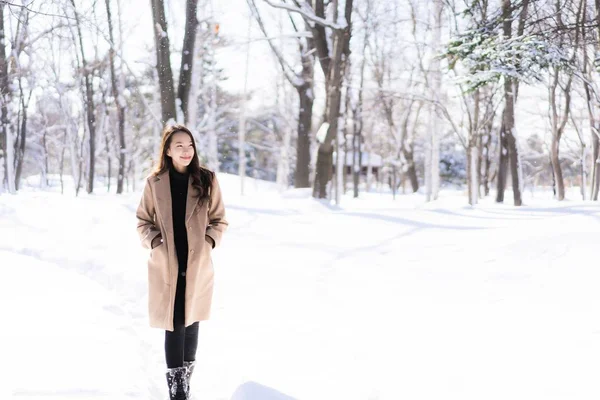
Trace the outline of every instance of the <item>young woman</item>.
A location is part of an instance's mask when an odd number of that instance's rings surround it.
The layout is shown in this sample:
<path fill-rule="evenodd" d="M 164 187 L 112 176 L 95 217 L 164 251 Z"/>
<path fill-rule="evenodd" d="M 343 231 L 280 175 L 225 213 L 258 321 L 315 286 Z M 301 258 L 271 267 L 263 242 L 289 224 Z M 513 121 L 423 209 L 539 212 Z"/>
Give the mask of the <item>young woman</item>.
<path fill-rule="evenodd" d="M 151 250 L 148 263 L 149 303 L 149 318 L 151 327 L 165 329 L 165 352 L 167 368 L 167 381 L 171 400 L 189 399 L 189 381 L 195 365 L 195 357 L 198 341 L 198 321 L 209 319 L 213 289 L 213 267 L 211 259 L 211 250 L 219 245 L 227 225 L 224 206 L 218 182 L 214 173 L 200 166 L 193 136 L 184 125 L 166 126 L 163 132 L 159 159 L 154 171 L 147 180 L 137 212 L 137 229 L 143 246 Z"/>

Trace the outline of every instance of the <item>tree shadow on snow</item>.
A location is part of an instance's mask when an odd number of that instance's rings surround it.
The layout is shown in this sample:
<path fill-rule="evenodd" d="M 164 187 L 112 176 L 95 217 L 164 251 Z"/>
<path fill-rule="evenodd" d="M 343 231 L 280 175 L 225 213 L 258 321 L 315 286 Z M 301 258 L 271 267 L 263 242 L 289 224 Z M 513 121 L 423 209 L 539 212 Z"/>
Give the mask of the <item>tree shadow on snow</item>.
<path fill-rule="evenodd" d="M 232 204 L 225 205 L 227 209 L 243 211 L 250 213 L 257 214 L 264 214 L 278 216 L 298 215 L 299 212 L 292 210 L 280 210 L 264 208 L 257 208 L 244 206 L 240 206 Z"/>
<path fill-rule="evenodd" d="M 517 217 L 522 218 L 526 217 L 539 219 L 553 217 L 568 215 L 580 215 L 592 217 L 598 219 L 600 218 L 600 207 L 596 204 L 591 205 L 583 205 L 544 207 L 529 206 L 525 205 L 521 207 L 515 207 L 514 209 L 506 210 L 481 210 L 486 213 L 498 215 L 516 216 Z"/>
<path fill-rule="evenodd" d="M 230 400 L 297 400 L 272 388 L 271 388 L 252 381 L 244 383 L 237 388 Z"/>
<path fill-rule="evenodd" d="M 396 223 L 417 228 L 430 228 L 454 230 L 475 230 L 486 229 L 489 227 L 481 226 L 471 226 L 449 225 L 431 223 L 394 216 L 363 212 L 343 212 L 342 214 L 352 217 L 364 218 Z"/>

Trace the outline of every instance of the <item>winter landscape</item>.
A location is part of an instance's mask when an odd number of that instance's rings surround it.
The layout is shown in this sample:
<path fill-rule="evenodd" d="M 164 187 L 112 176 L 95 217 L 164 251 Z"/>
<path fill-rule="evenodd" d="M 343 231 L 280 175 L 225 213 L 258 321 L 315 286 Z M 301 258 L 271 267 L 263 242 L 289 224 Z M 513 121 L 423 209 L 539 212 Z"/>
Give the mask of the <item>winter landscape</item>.
<path fill-rule="evenodd" d="M 598 315 L 600 273 L 594 260 L 600 215 L 597 205 L 573 200 L 559 204 L 545 196 L 527 198 L 523 208 L 484 202 L 473 208 L 465 205 L 463 194 L 445 191 L 437 203 L 424 203 L 422 195 L 409 195 L 397 201 L 375 193 L 356 200 L 348 198 L 344 207 L 331 208 L 296 189 L 280 194 L 265 182 L 249 182 L 247 195 L 240 198 L 237 176 L 221 175 L 231 227 L 222 246 L 212 254 L 217 278 L 213 318 L 201 324 L 197 374 L 192 381 L 192 392 L 202 399 L 596 399 L 600 394 L 596 378 L 600 372 L 600 322 Z M 146 268 L 147 251 L 141 248 L 134 228 L 138 194 L 75 197 L 34 190 L 1 197 L 0 256 L 6 279 L 1 279 L 3 379 L 1 399 L 165 399 L 163 333 L 147 327 Z M 251 381 L 288 396 L 232 396 L 237 388 Z"/>
<path fill-rule="evenodd" d="M 158 160 L 162 128 L 179 122 L 191 130 L 200 164 L 217 173 L 230 227 L 212 253 L 215 280 L 211 319 L 201 322 L 190 400 L 597 400 L 600 396 L 600 273 L 596 259 L 600 216 L 600 64 L 600 4 L 591 0 L 0 0 L 0 271 L 0 400 L 168 399 L 163 330 L 149 328 L 148 251 L 140 243 L 136 214 L 145 182 Z"/>

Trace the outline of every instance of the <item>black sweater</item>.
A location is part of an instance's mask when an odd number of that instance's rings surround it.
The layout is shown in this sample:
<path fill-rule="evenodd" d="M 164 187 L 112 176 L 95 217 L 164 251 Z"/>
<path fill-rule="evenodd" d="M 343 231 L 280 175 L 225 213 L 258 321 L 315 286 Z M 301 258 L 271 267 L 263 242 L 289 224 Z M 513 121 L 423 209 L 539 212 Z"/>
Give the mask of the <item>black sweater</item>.
<path fill-rule="evenodd" d="M 179 268 L 180 271 L 186 271 L 187 267 L 188 251 L 188 246 L 187 233 L 185 224 L 186 204 L 188 188 L 189 173 L 182 174 L 173 169 L 169 172 L 172 203 L 172 215 L 173 221 L 174 239 Z"/>

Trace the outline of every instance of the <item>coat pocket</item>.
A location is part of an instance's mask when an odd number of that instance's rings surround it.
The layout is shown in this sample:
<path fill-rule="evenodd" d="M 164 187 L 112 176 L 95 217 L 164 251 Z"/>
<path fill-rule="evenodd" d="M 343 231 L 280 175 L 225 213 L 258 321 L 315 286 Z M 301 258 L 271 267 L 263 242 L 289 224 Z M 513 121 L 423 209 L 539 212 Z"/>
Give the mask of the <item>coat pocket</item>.
<path fill-rule="evenodd" d="M 169 284 L 170 280 L 169 276 L 169 272 L 168 253 L 166 249 L 165 243 L 164 242 L 151 250 L 150 257 L 148 264 L 148 277 L 150 281 L 158 282 L 161 281 L 165 283 Z"/>

